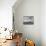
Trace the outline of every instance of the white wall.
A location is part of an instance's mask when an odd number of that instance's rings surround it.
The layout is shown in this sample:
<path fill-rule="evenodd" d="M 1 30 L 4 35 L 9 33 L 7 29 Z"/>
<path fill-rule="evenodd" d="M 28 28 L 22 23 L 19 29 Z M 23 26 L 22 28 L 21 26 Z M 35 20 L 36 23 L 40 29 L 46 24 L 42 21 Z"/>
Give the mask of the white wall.
<path fill-rule="evenodd" d="M 0 0 L 0 27 L 6 27 L 10 29 L 12 28 L 12 7 L 16 1 L 17 0 Z"/>
<path fill-rule="evenodd" d="M 42 0 L 41 3 L 41 34 L 42 42 L 42 46 L 46 46 L 46 0 Z"/>
<path fill-rule="evenodd" d="M 35 41 L 36 45 L 37 46 L 41 46 L 41 29 L 40 22 L 41 10 L 41 0 L 23 0 L 23 2 L 19 5 L 16 7 L 16 5 L 14 5 L 14 9 L 13 10 L 15 18 L 15 27 L 17 31 L 18 29 L 18 32 L 22 32 L 24 37 L 26 38 L 27 37 L 29 39 L 31 39 Z M 34 16 L 34 25 L 24 25 L 23 22 L 23 16 Z"/>

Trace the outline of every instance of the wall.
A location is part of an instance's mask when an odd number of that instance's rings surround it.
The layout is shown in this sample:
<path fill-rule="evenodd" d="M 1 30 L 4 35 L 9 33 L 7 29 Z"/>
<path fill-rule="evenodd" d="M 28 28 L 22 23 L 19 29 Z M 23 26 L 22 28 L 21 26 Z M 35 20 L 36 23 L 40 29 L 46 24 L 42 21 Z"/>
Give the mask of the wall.
<path fill-rule="evenodd" d="M 42 0 L 41 3 L 41 37 L 42 39 L 41 38 L 42 42 L 42 46 L 46 46 L 46 0 Z"/>
<path fill-rule="evenodd" d="M 17 1 L 15 0 L 0 0 L 0 27 L 6 27 L 10 29 L 12 29 L 12 8 L 13 4 Z"/>
<path fill-rule="evenodd" d="M 31 39 L 35 41 L 36 46 L 41 46 L 41 28 L 40 23 L 41 25 L 40 21 L 41 11 L 41 0 L 23 0 L 16 8 L 16 5 L 13 6 L 14 17 L 15 21 L 14 24 L 15 22 L 15 29 L 19 31 L 17 32 L 22 32 L 23 33 L 23 37 L 26 38 Z M 34 25 L 24 25 L 23 22 L 23 16 L 34 16 Z"/>

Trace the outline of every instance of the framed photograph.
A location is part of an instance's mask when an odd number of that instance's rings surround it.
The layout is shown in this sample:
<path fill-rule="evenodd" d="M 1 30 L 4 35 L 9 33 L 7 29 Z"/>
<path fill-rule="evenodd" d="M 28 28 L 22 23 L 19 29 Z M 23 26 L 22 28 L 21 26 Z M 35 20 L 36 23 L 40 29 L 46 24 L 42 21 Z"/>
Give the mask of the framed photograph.
<path fill-rule="evenodd" d="M 27 25 L 25 24 L 29 25 L 30 23 L 30 25 L 34 24 L 34 16 L 24 16 L 23 19 L 23 24 L 24 24 Z"/>

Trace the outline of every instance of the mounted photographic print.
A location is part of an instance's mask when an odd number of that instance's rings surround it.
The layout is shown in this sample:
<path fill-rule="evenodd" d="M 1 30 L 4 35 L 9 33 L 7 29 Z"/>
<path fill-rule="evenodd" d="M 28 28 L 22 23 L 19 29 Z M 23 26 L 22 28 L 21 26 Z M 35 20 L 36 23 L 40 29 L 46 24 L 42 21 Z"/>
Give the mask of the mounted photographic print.
<path fill-rule="evenodd" d="M 30 25 L 34 24 L 34 16 L 24 16 L 23 19 L 23 24 L 24 24 L 27 25 L 25 24 L 29 25 L 30 23 Z"/>

